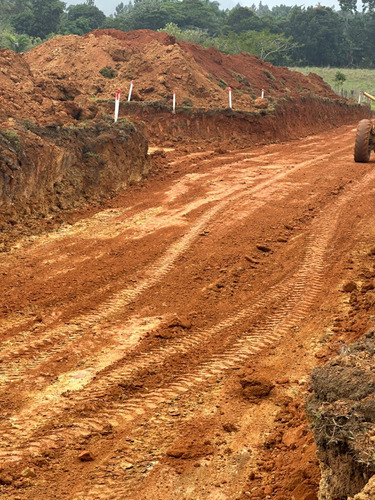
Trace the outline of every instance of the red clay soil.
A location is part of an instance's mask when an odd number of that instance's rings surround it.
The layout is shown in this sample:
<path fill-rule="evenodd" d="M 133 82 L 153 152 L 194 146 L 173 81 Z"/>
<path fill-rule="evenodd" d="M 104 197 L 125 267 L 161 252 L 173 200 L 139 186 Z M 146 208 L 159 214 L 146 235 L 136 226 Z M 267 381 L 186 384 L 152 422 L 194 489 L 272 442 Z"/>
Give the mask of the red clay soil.
<path fill-rule="evenodd" d="M 369 208 L 375 186 L 374 163 L 355 165 L 352 158 L 353 126 L 347 126 L 289 143 L 223 151 L 185 152 L 174 146 L 158 152 L 159 172 L 99 207 L 78 212 L 52 234 L 21 239 L 12 251 L 0 255 L 0 274 L 2 281 L 0 391 L 0 492 L 3 499 L 198 499 L 237 499 L 316 500 L 319 477 L 315 448 L 302 408 L 312 368 L 367 331 L 375 311 L 373 283 L 375 275 L 374 245 L 375 219 Z M 350 292 L 347 283 L 356 284 Z"/>
<path fill-rule="evenodd" d="M 233 105 L 236 110 L 254 110 L 254 100 L 259 97 L 263 88 L 267 98 L 274 99 L 305 94 L 337 99 L 337 96 L 319 76 L 312 74 L 308 76 L 283 68 L 274 66 L 246 53 L 232 56 L 221 53 L 214 48 L 205 49 L 193 43 L 179 42 L 172 36 L 164 33 L 141 30 L 129 33 L 115 30 L 99 30 L 83 37 L 76 36 L 56 37 L 27 53 L 26 58 L 34 74 L 43 78 L 61 79 L 74 85 L 84 94 L 103 99 L 113 99 L 118 88 L 122 89 L 124 100 L 127 96 L 130 80 L 134 80 L 133 100 L 172 102 L 172 91 L 176 91 L 177 105 L 193 106 L 199 108 L 225 108 L 229 105 L 226 87 L 230 86 L 233 90 Z M 110 67 L 118 73 L 114 79 L 105 78 L 98 71 L 105 67 Z"/>
<path fill-rule="evenodd" d="M 273 110 L 235 116 L 215 110 L 193 117 L 180 110 L 169 130 L 162 111 L 154 114 L 149 152 L 153 162 L 153 174 L 139 184 L 85 209 L 35 216 L 31 237 L 15 216 L 11 223 L 17 234 L 0 255 L 0 496 L 6 500 L 43 499 L 228 500 L 236 499 L 317 500 L 319 474 L 314 442 L 303 409 L 310 371 L 367 330 L 375 313 L 373 282 L 375 275 L 374 247 L 375 217 L 370 209 L 375 187 L 374 163 L 353 163 L 354 124 L 323 132 L 324 126 L 339 126 L 365 111 L 338 100 L 318 77 L 305 77 L 245 55 L 231 56 L 177 41 L 163 33 L 106 31 L 79 37 L 56 37 L 22 57 L 1 50 L 0 99 L 2 138 L 17 145 L 11 131 L 22 126 L 21 145 L 37 132 L 25 119 L 47 126 L 40 133 L 86 134 L 85 122 L 98 127 L 106 105 L 91 99 L 111 100 L 116 89 L 135 79 L 135 99 L 168 103 L 172 89 L 188 107 L 226 108 L 226 84 L 240 91 L 234 93 L 236 106 L 250 112 L 261 88 L 270 96 L 269 105 L 281 102 L 272 117 Z M 271 133 L 262 145 L 244 147 L 262 117 Z M 76 141 L 73 146 L 88 160 L 87 169 L 101 158 Z M 98 73 L 103 66 L 113 66 L 119 75 L 111 81 Z M 218 122 L 231 127 L 231 136 L 220 136 Z M 297 129 L 304 120 L 312 125 Z M 141 106 L 132 113 L 142 115 Z"/>
<path fill-rule="evenodd" d="M 226 87 L 230 86 L 233 90 L 233 109 L 247 111 L 272 110 L 285 99 L 317 97 L 344 104 L 322 79 L 316 75 L 305 76 L 297 72 L 274 66 L 246 53 L 233 56 L 226 55 L 213 48 L 205 49 L 195 44 L 177 41 L 167 34 L 143 30 L 127 33 L 114 30 L 101 30 L 82 37 L 78 36 L 56 37 L 25 54 L 16 54 L 4 49 L 0 50 L 0 127 L 9 127 L 14 119 L 35 122 L 41 125 L 60 124 L 65 125 L 101 117 L 98 101 L 113 101 L 118 88 L 123 89 L 123 100 L 125 101 L 131 79 L 135 81 L 132 101 L 155 102 L 170 106 L 173 90 L 177 95 L 177 105 L 182 108 L 225 109 L 229 106 Z M 111 66 L 118 75 L 112 79 L 105 78 L 98 70 Z M 266 100 L 259 99 L 261 89 L 265 90 Z"/>

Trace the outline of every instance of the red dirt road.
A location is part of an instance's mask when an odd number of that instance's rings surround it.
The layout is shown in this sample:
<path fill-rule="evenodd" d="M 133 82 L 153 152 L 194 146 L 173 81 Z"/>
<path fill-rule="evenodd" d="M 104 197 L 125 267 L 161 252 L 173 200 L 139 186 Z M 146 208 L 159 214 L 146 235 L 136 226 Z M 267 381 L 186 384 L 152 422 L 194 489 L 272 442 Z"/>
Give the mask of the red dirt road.
<path fill-rule="evenodd" d="M 88 210 L 79 220 L 49 234 L 20 242 L 10 253 L 0 254 L 2 290 L 0 332 L 0 496 L 5 499 L 205 499 L 266 498 L 308 500 L 316 498 L 319 476 L 313 441 L 300 408 L 311 368 L 336 344 L 362 333 L 368 325 L 367 315 L 352 311 L 348 295 L 341 292 L 345 280 L 371 278 L 373 270 L 363 270 L 375 230 L 373 207 L 375 183 L 374 163 L 354 164 L 352 154 L 355 125 L 292 142 L 234 151 L 188 153 L 169 149 L 156 176 L 112 199 L 101 211 Z M 346 324 L 346 339 L 338 338 Z"/>

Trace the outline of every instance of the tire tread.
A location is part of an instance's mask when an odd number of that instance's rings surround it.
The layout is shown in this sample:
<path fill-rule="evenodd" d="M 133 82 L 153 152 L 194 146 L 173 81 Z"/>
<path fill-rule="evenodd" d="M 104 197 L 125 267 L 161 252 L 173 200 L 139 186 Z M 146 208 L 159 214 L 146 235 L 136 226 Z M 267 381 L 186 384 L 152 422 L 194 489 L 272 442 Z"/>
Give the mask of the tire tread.
<path fill-rule="evenodd" d="M 359 122 L 356 136 L 354 152 L 354 158 L 355 162 L 367 163 L 369 161 L 371 149 L 372 130 L 373 126 L 372 121 L 368 119 L 364 119 Z"/>

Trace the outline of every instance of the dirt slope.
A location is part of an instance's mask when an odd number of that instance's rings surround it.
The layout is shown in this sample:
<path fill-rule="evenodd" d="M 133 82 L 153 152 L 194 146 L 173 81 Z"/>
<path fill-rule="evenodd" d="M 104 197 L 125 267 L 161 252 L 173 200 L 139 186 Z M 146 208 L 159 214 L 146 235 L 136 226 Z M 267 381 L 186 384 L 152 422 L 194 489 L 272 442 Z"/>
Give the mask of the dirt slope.
<path fill-rule="evenodd" d="M 54 233 L 23 242 L 0 258 L 2 283 L 0 391 L 0 491 L 3 499 L 67 498 L 76 499 L 277 499 L 316 500 L 319 478 L 314 442 L 301 408 L 311 368 L 366 331 L 375 308 L 371 283 L 374 278 L 373 240 L 375 220 L 369 208 L 375 186 L 374 163 L 354 165 L 352 158 L 353 128 L 348 126 L 299 141 L 240 150 L 188 152 L 170 147 L 159 158 L 159 173 L 152 179 L 128 190 L 100 209 L 82 212 Z M 354 280 L 357 290 L 343 293 L 343 284 Z"/>
<path fill-rule="evenodd" d="M 261 89 L 265 90 L 267 97 L 275 99 L 305 93 L 336 99 L 337 97 L 318 75 L 305 76 L 299 73 L 290 71 L 286 68 L 275 67 L 255 57 L 245 53 L 233 56 L 226 55 L 213 48 L 205 49 L 195 44 L 178 41 L 168 34 L 141 30 L 127 33 L 115 30 L 99 30 L 83 37 L 76 36 L 56 37 L 29 52 L 26 57 L 34 74 L 46 78 L 58 78 L 74 84 L 85 94 L 98 98 L 113 99 L 118 88 L 122 89 L 126 98 L 131 79 L 135 82 L 133 100 L 154 101 L 163 100 L 171 103 L 172 92 L 176 90 L 177 104 L 205 108 L 226 108 L 228 104 L 227 87 L 232 86 L 234 109 L 253 110 L 253 99 L 260 97 Z M 116 70 L 117 76 L 112 79 L 105 78 L 98 71 L 106 66 Z"/>

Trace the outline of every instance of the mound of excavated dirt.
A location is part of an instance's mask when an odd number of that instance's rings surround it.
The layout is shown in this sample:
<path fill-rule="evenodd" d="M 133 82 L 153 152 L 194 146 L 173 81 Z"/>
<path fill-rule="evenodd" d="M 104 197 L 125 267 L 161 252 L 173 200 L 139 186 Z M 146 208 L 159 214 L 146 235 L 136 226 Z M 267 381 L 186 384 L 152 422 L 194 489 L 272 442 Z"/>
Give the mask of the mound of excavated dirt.
<path fill-rule="evenodd" d="M 286 140 L 361 118 L 368 114 L 369 110 L 338 98 L 317 75 L 307 77 L 284 68 L 278 68 L 247 54 L 228 56 L 213 48 L 205 49 L 195 44 L 180 42 L 165 33 L 142 30 L 128 33 L 114 30 L 102 30 L 83 36 L 56 37 L 27 53 L 19 55 L 7 50 L 0 51 L 0 207 L 8 213 L 1 225 L 30 213 L 48 214 L 55 210 L 77 206 L 77 199 L 94 199 L 117 190 L 149 170 L 146 135 L 155 144 L 162 146 L 179 142 L 197 148 L 203 143 L 215 143 L 232 149 L 251 144 Z M 111 126 L 115 92 L 120 87 L 126 95 L 131 79 L 135 81 L 133 96 L 134 102 L 121 107 L 121 116 L 126 114 L 137 126 L 125 140 L 119 139 L 118 129 Z M 170 108 L 173 90 L 177 93 L 178 113 L 172 114 Z M 228 110 L 228 85 L 233 89 L 233 111 Z M 134 146 L 133 158 L 125 152 L 128 139 Z M 104 68 L 113 74 L 115 78 L 108 78 L 99 71 Z M 267 99 L 258 98 L 263 87 Z M 99 132 L 100 141 L 95 137 L 97 127 L 106 133 Z"/>
<path fill-rule="evenodd" d="M 253 103 L 264 88 L 266 97 L 277 99 L 298 94 L 305 93 L 333 98 L 338 98 L 321 78 L 312 74 L 308 76 L 272 65 L 246 53 L 232 56 L 224 54 L 213 48 L 205 49 L 193 43 L 179 42 L 172 36 L 165 33 L 142 30 L 131 32 L 125 32 L 114 30 L 99 30 L 83 37 L 77 36 L 56 37 L 30 51 L 26 57 L 34 74 L 44 78 L 61 79 L 74 85 L 83 93 L 92 97 L 107 99 L 113 99 L 118 88 L 122 89 L 126 96 L 131 79 L 135 82 L 132 100 L 172 102 L 172 91 L 176 91 L 177 105 L 205 108 L 222 108 L 228 106 L 227 86 L 233 88 L 233 108 L 240 110 L 250 110 L 254 108 Z M 115 71 L 116 76 L 110 79 L 103 76 L 99 71 L 106 66 Z"/>
<path fill-rule="evenodd" d="M 39 77 L 31 70 L 24 54 L 19 54 L 3 49 L 0 54 L 0 127 L 11 127 L 14 119 L 41 124 L 60 124 L 73 123 L 82 116 L 83 119 L 96 117 L 98 110 L 91 100 L 88 104 L 75 81 L 66 80 L 62 77 L 53 77 L 49 78 Z"/>

